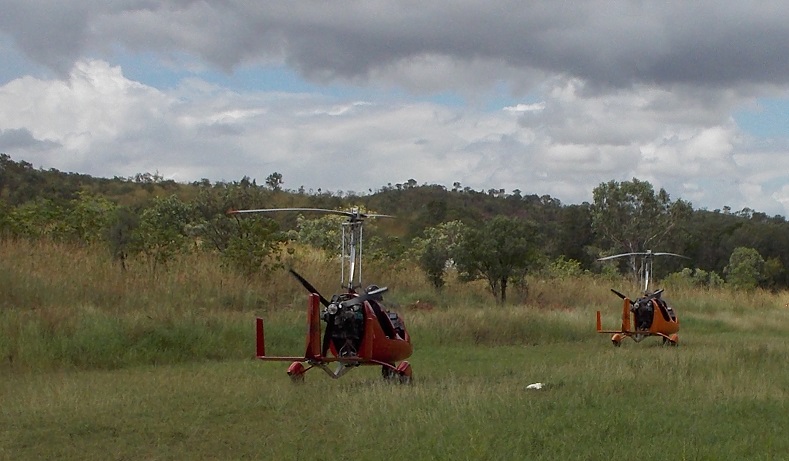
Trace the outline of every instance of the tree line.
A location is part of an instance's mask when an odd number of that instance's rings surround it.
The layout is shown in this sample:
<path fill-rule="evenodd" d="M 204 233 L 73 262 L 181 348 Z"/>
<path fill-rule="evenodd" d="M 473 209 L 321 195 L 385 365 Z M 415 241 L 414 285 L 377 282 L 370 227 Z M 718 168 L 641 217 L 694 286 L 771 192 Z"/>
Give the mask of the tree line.
<path fill-rule="evenodd" d="M 231 182 L 215 182 L 205 179 L 187 184 L 166 180 L 156 173 L 141 173 L 128 178 L 96 178 L 86 175 L 34 168 L 28 163 L 0 153 L 0 238 L 49 239 L 83 245 L 103 245 L 124 271 L 128 257 L 143 258 L 153 272 L 165 269 L 168 262 L 182 252 L 207 251 L 219 253 L 227 266 L 251 276 L 263 276 L 282 266 L 280 257 L 293 241 L 329 252 L 337 252 L 339 226 L 335 216 L 312 217 L 297 215 L 227 217 L 227 209 L 293 207 L 346 209 L 352 206 L 397 216 L 396 220 L 381 220 L 367 226 L 365 256 L 390 261 L 413 260 L 436 289 L 441 289 L 450 273 L 465 281 L 483 279 L 496 299 L 505 303 L 509 287 L 525 283 L 526 273 L 569 276 L 585 273 L 620 272 L 637 274 L 639 267 L 635 259 L 603 264 L 597 261 L 600 256 L 649 250 L 679 253 L 690 259 L 665 259 L 655 266 L 656 276 L 699 286 L 729 285 L 734 288 L 784 289 L 789 285 L 786 265 L 789 261 L 789 225 L 782 216 L 771 217 L 753 210 L 694 210 L 689 201 L 671 199 L 667 192 L 641 180 L 603 182 L 594 189 L 592 203 L 566 205 L 549 196 L 523 195 L 518 189 L 509 194 L 499 188 L 479 192 L 455 182 L 450 190 L 440 185 L 417 184 L 413 179 L 366 193 L 294 190 L 284 189 L 284 177 L 275 171 L 260 185 L 248 176 Z"/>

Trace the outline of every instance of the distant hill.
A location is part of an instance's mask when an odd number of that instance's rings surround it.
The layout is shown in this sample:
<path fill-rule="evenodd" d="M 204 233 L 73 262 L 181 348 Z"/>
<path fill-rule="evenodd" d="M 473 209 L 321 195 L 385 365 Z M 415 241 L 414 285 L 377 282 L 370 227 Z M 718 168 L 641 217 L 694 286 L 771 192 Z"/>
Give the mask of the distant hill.
<path fill-rule="evenodd" d="M 536 223 L 544 240 L 543 249 L 548 259 L 562 257 L 579 261 L 583 268 L 594 268 L 596 258 L 605 247 L 602 237 L 594 234 L 591 227 L 590 203 L 566 205 L 547 195 L 522 195 L 518 190 L 508 194 L 501 190 L 476 191 L 456 184 L 451 190 L 441 185 L 419 184 L 412 180 L 400 184 L 388 185 L 364 195 L 327 191 L 313 192 L 282 190 L 276 180 L 260 186 L 247 177 L 231 182 L 212 182 L 206 179 L 190 183 L 178 183 L 153 173 L 140 173 L 128 178 L 99 178 L 84 174 L 62 172 L 55 169 L 37 169 L 23 160 L 15 161 L 5 154 L 0 154 L 0 211 L 9 210 L 34 200 L 47 200 L 66 206 L 84 193 L 100 196 L 118 205 L 134 210 L 144 209 L 156 197 L 175 195 L 185 202 L 194 201 L 202 191 L 239 186 L 255 192 L 255 207 L 309 207 L 334 209 L 361 206 L 366 210 L 395 215 L 396 220 L 379 220 L 370 231 L 388 244 L 406 246 L 413 238 L 422 235 L 425 229 L 448 221 L 459 220 L 472 225 L 498 215 L 529 219 Z M 657 250 L 677 252 L 689 256 L 694 267 L 723 274 L 733 250 L 738 247 L 755 248 L 770 265 L 775 286 L 789 286 L 789 225 L 782 216 L 769 216 L 747 208 L 736 213 L 729 210 L 693 210 L 689 219 L 681 224 Z M 660 265 L 667 271 L 682 269 L 683 262 L 675 261 Z M 295 216 L 276 217 L 282 226 L 295 226 Z"/>

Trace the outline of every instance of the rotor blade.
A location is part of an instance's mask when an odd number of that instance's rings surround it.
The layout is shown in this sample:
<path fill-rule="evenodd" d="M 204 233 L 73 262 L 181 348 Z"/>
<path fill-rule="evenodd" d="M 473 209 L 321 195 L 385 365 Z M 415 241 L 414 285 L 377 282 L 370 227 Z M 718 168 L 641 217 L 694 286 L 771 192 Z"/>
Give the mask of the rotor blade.
<path fill-rule="evenodd" d="M 683 255 L 666 252 L 655 252 L 647 251 L 645 252 L 634 252 L 612 255 L 604 257 L 598 258 L 597 261 L 601 261 L 608 260 L 621 257 L 642 255 L 643 256 L 661 256 L 665 255 L 670 256 L 675 256 L 687 259 L 692 259 Z"/>
<path fill-rule="evenodd" d="M 686 259 L 690 259 L 692 258 L 682 255 L 673 253 L 665 252 L 656 252 L 658 253 L 653 253 L 653 255 L 657 255 L 659 256 L 663 255 L 680 257 Z"/>
<path fill-rule="evenodd" d="M 642 252 L 633 252 L 629 253 L 625 253 L 607 256 L 605 257 L 598 258 L 597 261 L 601 261 L 628 256 L 642 255 L 646 255 L 648 253 Z"/>
<path fill-rule="evenodd" d="M 271 209 L 255 209 L 233 210 L 228 211 L 228 214 L 255 213 L 277 212 L 284 211 L 300 211 L 317 212 L 330 213 L 344 215 L 348 216 L 353 213 L 337 210 L 333 210 L 317 208 L 273 208 Z"/>
<path fill-rule="evenodd" d="M 328 308 L 329 301 L 319 293 L 320 292 L 303 277 L 291 268 L 289 271 L 310 293 L 314 293 L 318 295 L 320 299 L 321 304 Z"/>
<path fill-rule="evenodd" d="M 261 209 L 250 209 L 238 210 L 232 209 L 227 211 L 227 214 L 261 213 L 275 212 L 279 212 L 283 211 L 288 212 L 316 212 L 340 215 L 349 217 L 353 220 L 361 218 L 394 217 L 390 215 L 380 214 L 368 214 L 364 213 L 340 210 L 336 210 L 317 208 L 305 208 L 297 207 L 295 208 L 283 208 Z"/>

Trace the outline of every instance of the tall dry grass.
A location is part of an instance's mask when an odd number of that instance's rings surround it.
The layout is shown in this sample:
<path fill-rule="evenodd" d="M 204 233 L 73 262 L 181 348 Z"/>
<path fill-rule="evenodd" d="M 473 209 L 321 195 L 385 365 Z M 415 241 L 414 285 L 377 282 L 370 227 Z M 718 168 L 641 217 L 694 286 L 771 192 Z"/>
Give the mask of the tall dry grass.
<path fill-rule="evenodd" d="M 414 386 L 386 386 L 377 369 L 361 368 L 334 382 L 315 370 L 301 386 L 290 385 L 283 364 L 253 362 L 253 317 L 265 316 L 270 352 L 294 353 L 303 349 L 305 291 L 284 270 L 267 279 L 249 280 L 222 269 L 220 260 L 211 254 L 186 255 L 153 275 L 144 261 L 133 261 L 124 273 L 101 250 L 50 243 L 0 242 L 0 459 L 379 459 L 393 457 L 413 459 L 783 459 L 788 450 L 786 409 L 789 405 L 789 342 L 789 310 L 785 293 L 753 292 L 747 293 L 667 287 L 666 296 L 681 317 L 680 348 L 666 348 L 650 339 L 613 348 L 607 338 L 594 332 L 594 310 L 602 310 L 606 321 L 616 322 L 622 301 L 609 291 L 611 287 L 629 295 L 639 290 L 626 282 L 589 276 L 554 280 L 530 279 L 526 291 L 513 290 L 508 305 L 497 305 L 482 283 L 460 284 L 452 278 L 440 293 L 430 288 L 417 270 L 406 265 L 365 264 L 365 280 L 392 288 L 385 300 L 400 309 L 414 339 Z M 301 249 L 287 261 L 326 295 L 339 290 L 338 262 Z M 527 383 L 548 383 L 542 391 L 527 390 Z"/>
<path fill-rule="evenodd" d="M 284 269 L 267 278 L 248 279 L 224 268 L 219 256 L 204 252 L 185 254 L 153 273 L 145 260 L 129 260 L 125 272 L 101 248 L 75 246 L 52 242 L 0 241 L 0 368 L 8 370 L 118 368 L 140 364 L 160 364 L 249 357 L 254 349 L 251 325 L 255 315 L 267 318 L 269 341 L 282 351 L 301 348 L 305 291 Z M 605 324 L 617 324 L 622 302 L 609 291 L 611 287 L 628 294 L 637 293 L 639 288 L 623 280 L 609 280 L 593 276 L 545 280 L 530 277 L 526 287 L 511 287 L 508 305 L 498 306 L 482 281 L 462 284 L 450 275 L 442 291 L 432 288 L 417 268 L 403 261 L 395 264 L 372 261 L 363 266 L 365 282 L 389 287 L 386 304 L 402 312 L 417 347 L 460 345 L 525 345 L 581 342 L 593 331 L 595 310 L 602 310 Z M 684 330 L 735 332 L 742 330 L 776 331 L 776 321 L 785 319 L 789 310 L 784 308 L 787 294 L 670 288 L 665 295 L 679 313 Z M 327 297 L 340 290 L 339 261 L 322 253 L 302 248 L 285 257 L 285 265 L 296 269 Z M 742 315 L 754 311 L 766 312 L 762 315 Z"/>

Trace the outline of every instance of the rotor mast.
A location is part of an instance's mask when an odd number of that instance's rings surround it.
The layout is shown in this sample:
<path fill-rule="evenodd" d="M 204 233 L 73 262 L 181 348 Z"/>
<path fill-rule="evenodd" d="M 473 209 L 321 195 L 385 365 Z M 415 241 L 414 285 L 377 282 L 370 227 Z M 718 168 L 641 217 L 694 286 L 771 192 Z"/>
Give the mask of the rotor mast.
<path fill-rule="evenodd" d="M 229 210 L 227 214 L 232 215 L 251 213 L 264 213 L 288 211 L 293 212 L 315 212 L 345 216 L 349 219 L 342 223 L 341 262 L 341 286 L 349 291 L 354 291 L 362 286 L 362 265 L 363 221 L 367 218 L 388 217 L 392 215 L 363 213 L 358 207 L 354 207 L 349 211 L 324 209 L 318 208 L 285 208 L 263 209 Z"/>
<path fill-rule="evenodd" d="M 363 232 L 362 221 L 358 219 L 359 213 L 358 208 L 352 208 L 350 219 L 342 224 L 341 269 L 341 282 L 342 286 L 350 291 L 352 291 L 361 286 L 362 280 L 362 262 Z M 347 286 L 346 283 L 346 264 L 347 266 Z"/>

